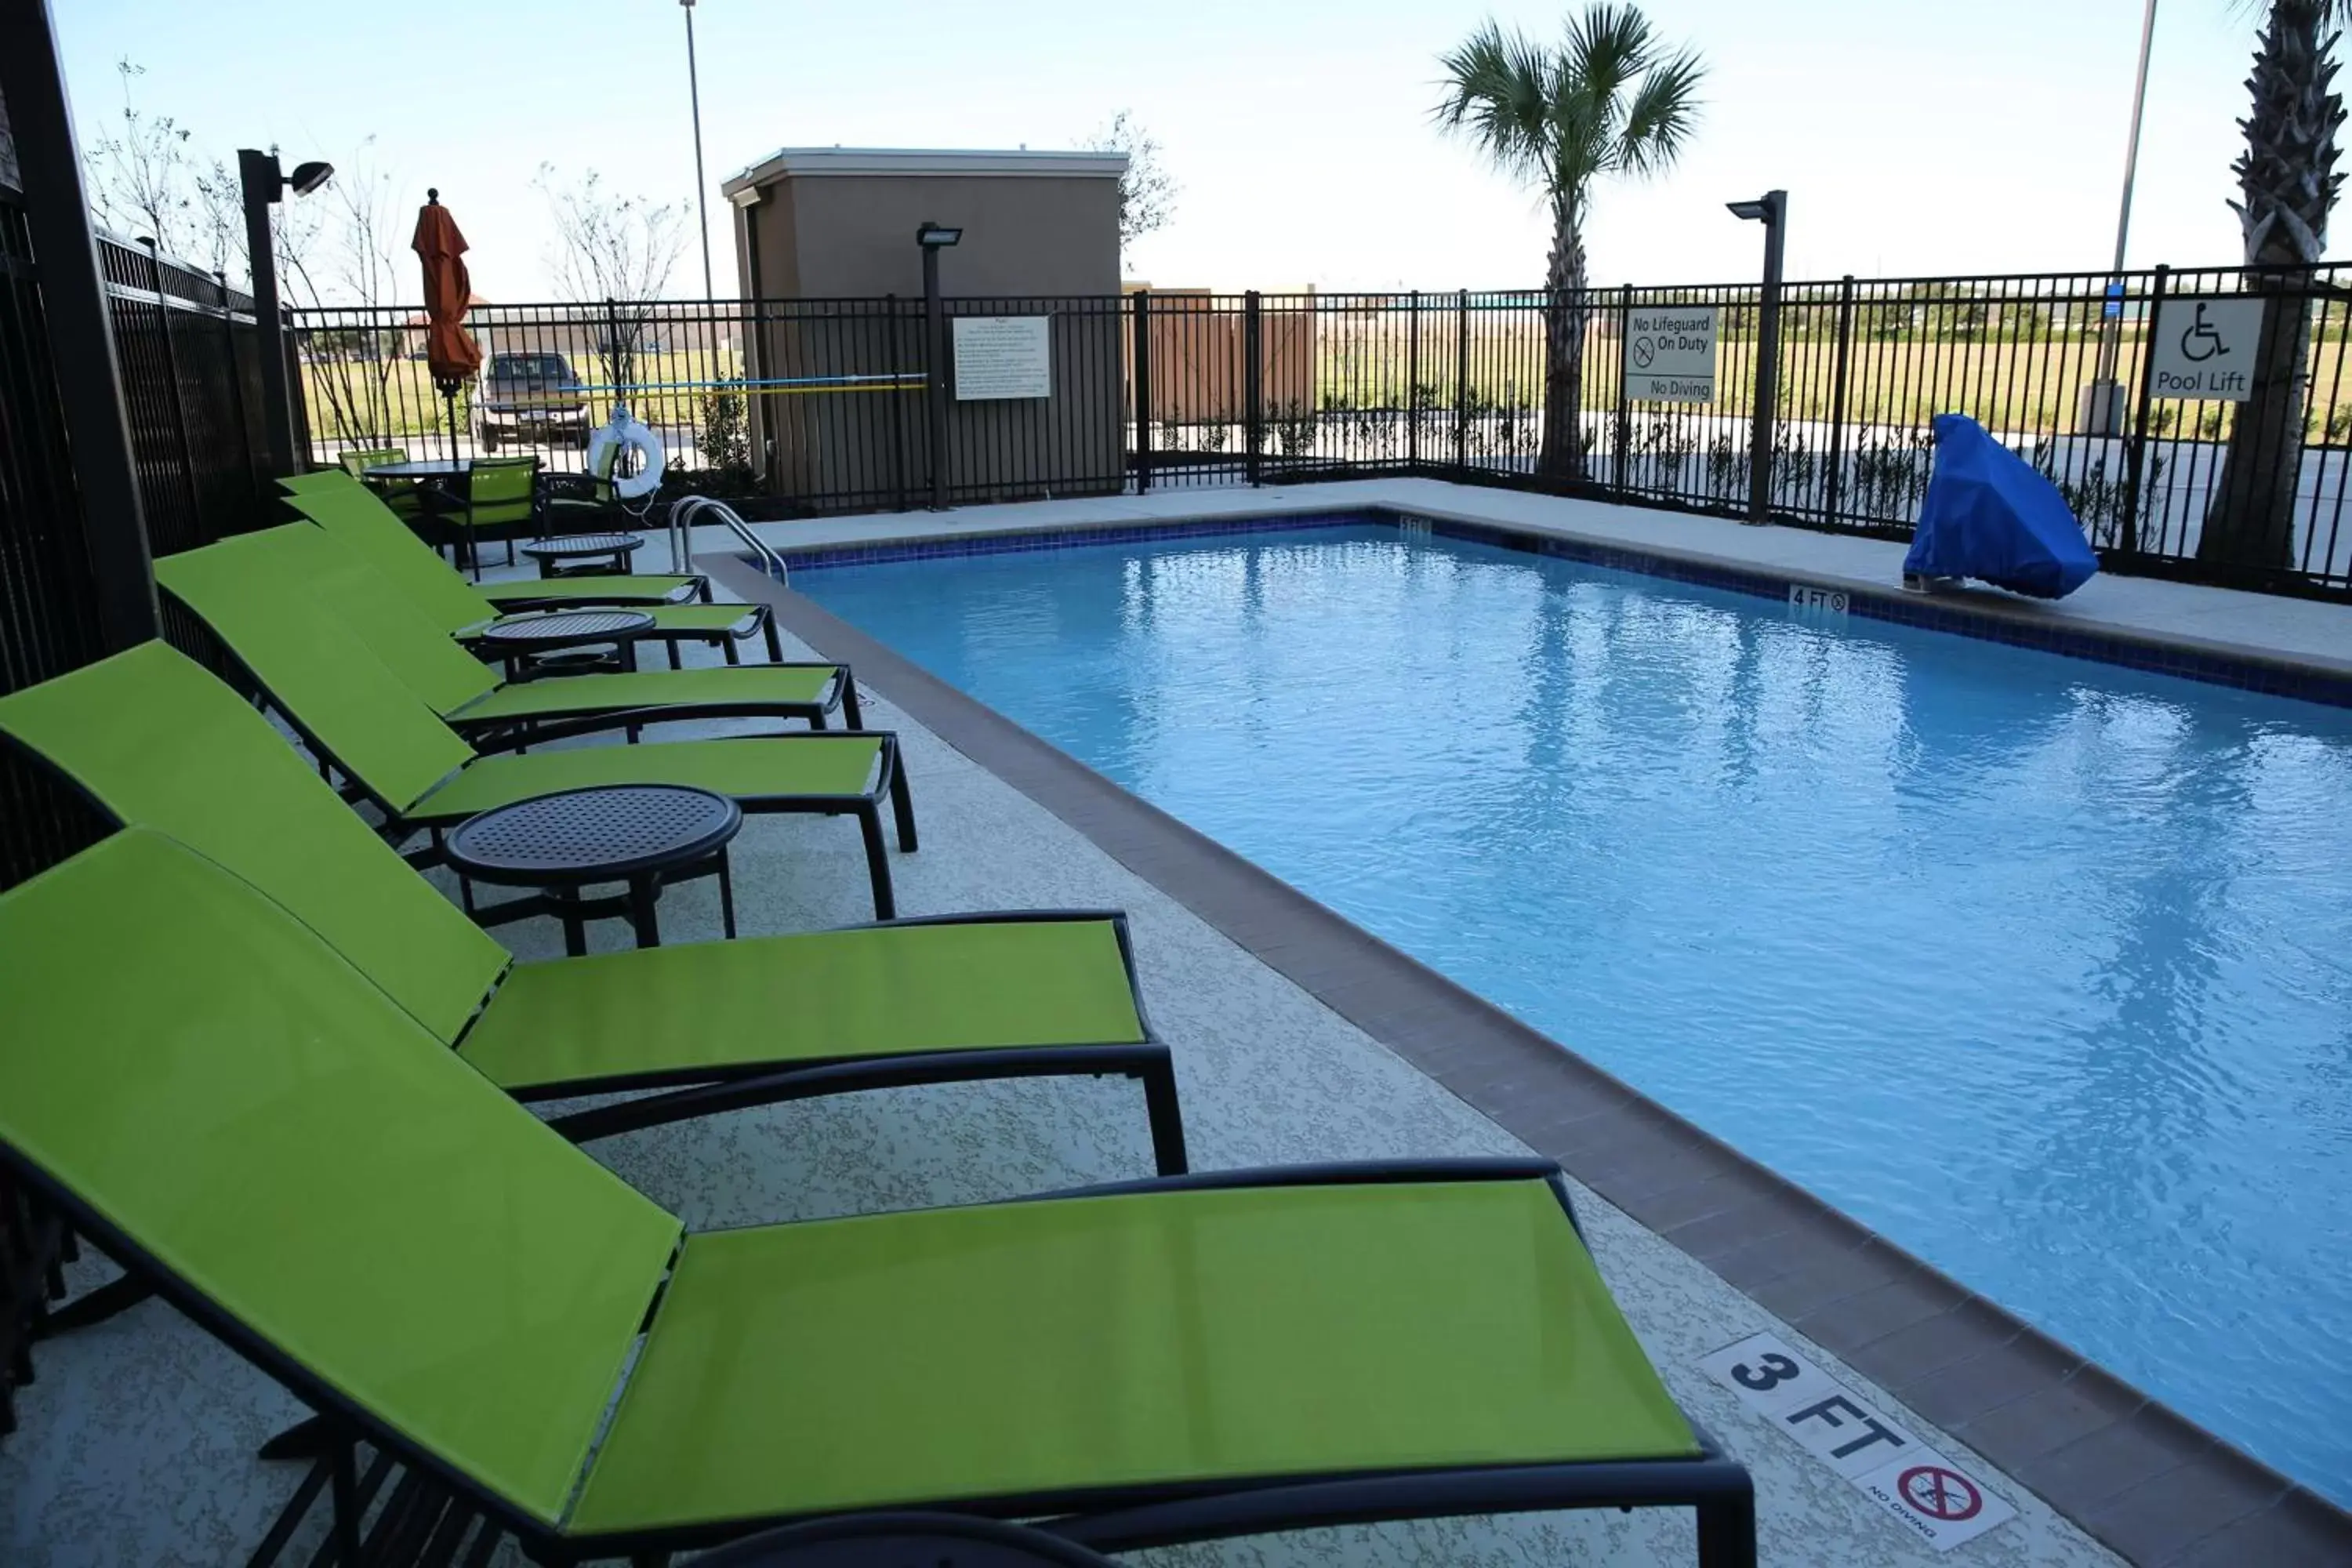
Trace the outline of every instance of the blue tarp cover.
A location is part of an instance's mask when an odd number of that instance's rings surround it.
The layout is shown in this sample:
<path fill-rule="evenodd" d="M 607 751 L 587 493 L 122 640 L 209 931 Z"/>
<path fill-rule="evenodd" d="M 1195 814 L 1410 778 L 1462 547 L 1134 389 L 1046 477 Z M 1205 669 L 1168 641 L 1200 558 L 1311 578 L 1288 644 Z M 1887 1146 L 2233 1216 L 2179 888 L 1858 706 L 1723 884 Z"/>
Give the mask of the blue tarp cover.
<path fill-rule="evenodd" d="M 1973 418 L 1948 413 L 1933 419 L 1936 450 L 1933 470 L 1913 543 L 1904 563 L 1905 574 L 1929 577 L 1976 578 L 2021 594 L 2045 598 L 2063 597 L 2096 574 L 2098 563 L 2080 526 L 2055 485 L 2020 457 L 1996 441 Z"/>

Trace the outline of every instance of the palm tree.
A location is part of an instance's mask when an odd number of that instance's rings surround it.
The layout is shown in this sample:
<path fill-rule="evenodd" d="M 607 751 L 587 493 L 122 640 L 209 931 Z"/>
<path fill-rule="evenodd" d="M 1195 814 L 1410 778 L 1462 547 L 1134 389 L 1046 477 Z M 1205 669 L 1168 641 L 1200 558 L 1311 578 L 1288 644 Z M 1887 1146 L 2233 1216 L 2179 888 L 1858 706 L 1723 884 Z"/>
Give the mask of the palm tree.
<path fill-rule="evenodd" d="M 2352 16 L 2352 0 L 2269 0 L 2249 86 L 2252 110 L 2241 123 L 2246 144 L 2233 166 L 2243 199 L 2231 204 L 2240 216 L 2246 266 L 2273 269 L 2249 279 L 2249 288 L 2273 295 L 2257 345 L 2249 400 L 2237 410 L 2223 468 L 2197 549 L 2200 562 L 2259 570 L 2286 569 L 2293 565 L 2294 521 L 2306 413 L 2313 273 L 2324 255 L 2326 222 L 2345 176 L 2336 172 L 2338 132 L 2347 118 L 2340 96 L 2330 90 L 2336 72 L 2334 21 Z"/>
<path fill-rule="evenodd" d="M 1546 281 L 1545 407 L 1538 473 L 1570 480 L 1584 476 L 1580 385 L 1588 305 L 1584 226 L 1594 181 L 1606 175 L 1652 176 L 1673 165 L 1695 128 L 1705 65 L 1694 50 L 1665 53 L 1635 6 L 1596 3 L 1569 19 L 1563 42 L 1555 52 L 1489 20 L 1442 59 L 1445 87 L 1433 116 L 1442 129 L 1465 135 L 1501 173 L 1540 188 L 1551 214 L 1553 233 Z"/>

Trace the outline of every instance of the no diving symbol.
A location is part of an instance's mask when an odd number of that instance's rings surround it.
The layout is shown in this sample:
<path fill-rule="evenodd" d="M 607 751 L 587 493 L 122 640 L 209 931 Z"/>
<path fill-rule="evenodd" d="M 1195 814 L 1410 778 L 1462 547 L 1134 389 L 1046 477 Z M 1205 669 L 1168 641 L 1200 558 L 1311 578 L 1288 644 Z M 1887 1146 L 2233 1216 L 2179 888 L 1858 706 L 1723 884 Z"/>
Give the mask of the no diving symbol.
<path fill-rule="evenodd" d="M 1925 1464 L 1905 1470 L 1898 1479 L 1897 1490 L 1905 1503 L 1919 1513 L 1938 1522 L 1952 1523 L 1972 1520 L 1983 1508 L 1983 1497 L 1973 1481 L 1953 1470 Z"/>

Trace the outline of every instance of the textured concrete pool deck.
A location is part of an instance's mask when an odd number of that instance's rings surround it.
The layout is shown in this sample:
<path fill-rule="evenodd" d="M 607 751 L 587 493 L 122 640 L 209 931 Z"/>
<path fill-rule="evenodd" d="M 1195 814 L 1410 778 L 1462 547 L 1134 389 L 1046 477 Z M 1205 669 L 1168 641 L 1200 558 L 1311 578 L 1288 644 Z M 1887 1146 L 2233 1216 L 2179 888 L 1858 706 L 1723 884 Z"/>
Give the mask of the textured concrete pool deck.
<path fill-rule="evenodd" d="M 2333 1562 L 2335 1511 L 2280 1482 L 2260 1496 L 2217 1482 L 2210 1446 L 2172 1454 L 2164 1424 L 2075 1368 L 2032 1386 L 2000 1384 L 2001 1365 L 1945 1347 L 1937 1373 L 1894 1393 L 1873 1356 L 1938 1341 L 1958 1317 L 1918 1293 L 1934 1280 L 1915 1267 L 1891 1286 L 1820 1293 L 1900 1258 L 1870 1244 L 1823 1254 L 1801 1228 L 1815 1214 L 1704 1202 L 1667 1225 L 1658 1206 L 1736 1193 L 1737 1155 L 1698 1144 L 1664 1168 L 1641 1161 L 1670 1124 L 1618 1091 L 1531 1137 L 1513 1125 L 1567 1056 L 1522 1029 L 1517 1078 L 1493 1074 L 1494 1012 L 1125 795 L 1056 752 L 877 650 L 859 661 L 870 724 L 900 732 L 924 836 L 921 852 L 892 858 L 905 913 L 1027 907 L 1120 907 L 1129 910 L 1145 1000 L 1176 1061 L 1196 1167 L 1321 1160 L 1570 1151 L 1586 1230 L 1604 1276 L 1673 1391 L 1755 1474 L 1762 1562 L 1777 1564 L 2094 1564 L 2119 1560 L 2034 1494 L 2130 1471 L 2094 1524 L 2133 1562 L 2189 1563 Z M 32 1563 L 205 1563 L 242 1560 L 298 1479 L 298 1467 L 255 1460 L 259 1441 L 301 1412 L 287 1396 L 169 1309 L 151 1301 L 108 1323 L 37 1347 L 38 1381 L 21 1393 L 22 1429 L 0 1447 L 0 1562 Z M 1150 1159 L 1139 1098 L 1128 1084 L 1055 1080 L 899 1090 L 751 1110 L 629 1135 L 594 1146 L 597 1158 L 698 1227 L 975 1200 L 1145 1174 Z M 2018 1516 L 1947 1554 L 1935 1553 L 1884 1507 L 1825 1468 L 1698 1366 L 1712 1352 L 1768 1331 L 1814 1360 L 1868 1404 L 1985 1482 Z M 1685 1516 L 1532 1515 L 1328 1531 L 1139 1554 L 1138 1562 L 1191 1564 L 1687 1563 L 1694 1538 Z M 739 906 L 746 934 L 854 923 L 867 917 L 861 850 L 847 823 L 755 817 L 734 850 Z M 1266 510 L 1271 498 L 1317 510 L 1373 503 L 1354 487 L 1156 498 L 1139 521 Z M 810 544 L 816 530 L 1002 529 L 1016 507 L 934 516 L 769 526 L 770 538 Z M 707 881 L 673 889 L 662 907 L 669 941 L 716 936 L 715 892 Z M 828 642 L 856 637 L 734 563 L 706 560 L 730 584 L 786 604 L 793 624 Z M 534 921 L 496 933 L 526 958 L 561 951 L 552 925 Z M 1988 1454 L 2035 1442 L 2041 1479 L 2011 1479 Z M 1450 1068 L 1414 1059 L 1432 1039 L 1470 1042 Z M 1445 514 L 1417 492 L 1376 502 Z M 598 951 L 625 940 L 610 923 L 593 928 Z M 85 1260 L 77 1287 L 110 1272 Z M 1757 1277 L 1776 1247 L 1784 1265 Z M 1314 991 L 1296 977 L 1322 965 Z"/>

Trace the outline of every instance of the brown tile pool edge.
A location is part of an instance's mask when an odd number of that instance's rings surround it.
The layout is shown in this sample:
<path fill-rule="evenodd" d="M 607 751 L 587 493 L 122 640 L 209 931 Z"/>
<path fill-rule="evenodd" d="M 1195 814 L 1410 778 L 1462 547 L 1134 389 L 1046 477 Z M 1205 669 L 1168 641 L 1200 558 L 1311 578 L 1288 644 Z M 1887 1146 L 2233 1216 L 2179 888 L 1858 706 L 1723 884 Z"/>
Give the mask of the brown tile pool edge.
<path fill-rule="evenodd" d="M 734 556 L 702 556 L 697 564 L 744 600 L 770 604 L 781 626 L 825 657 L 851 664 L 861 682 L 1516 1136 L 1979 1453 L 2127 1561 L 2150 1568 L 2352 1563 L 2352 1514 L 2253 1459 L 1497 1008 L 1139 797 Z"/>

